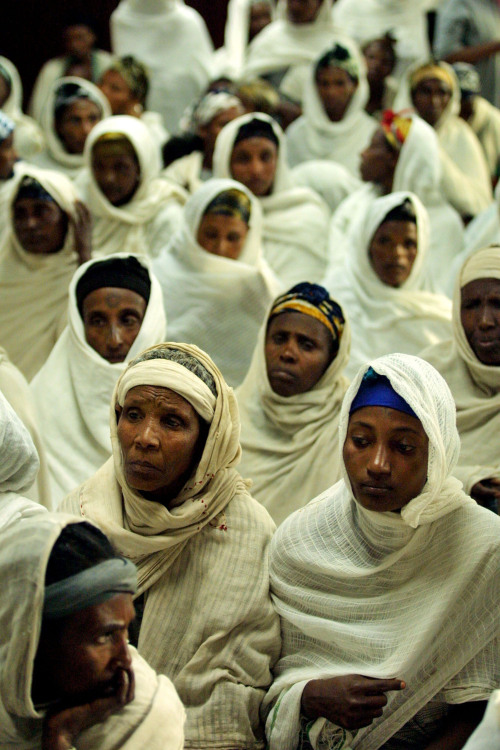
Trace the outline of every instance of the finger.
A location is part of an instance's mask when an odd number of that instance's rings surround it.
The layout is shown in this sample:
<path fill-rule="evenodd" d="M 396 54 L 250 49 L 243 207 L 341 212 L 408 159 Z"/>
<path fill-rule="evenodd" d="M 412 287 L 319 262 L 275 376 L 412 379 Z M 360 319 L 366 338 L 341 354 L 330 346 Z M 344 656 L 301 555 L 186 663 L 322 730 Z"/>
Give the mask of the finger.
<path fill-rule="evenodd" d="M 398 691 L 403 689 L 406 687 L 406 683 L 399 679 L 386 679 L 388 680 L 368 678 L 371 681 L 366 690 L 366 695 L 375 695 L 391 691 Z"/>

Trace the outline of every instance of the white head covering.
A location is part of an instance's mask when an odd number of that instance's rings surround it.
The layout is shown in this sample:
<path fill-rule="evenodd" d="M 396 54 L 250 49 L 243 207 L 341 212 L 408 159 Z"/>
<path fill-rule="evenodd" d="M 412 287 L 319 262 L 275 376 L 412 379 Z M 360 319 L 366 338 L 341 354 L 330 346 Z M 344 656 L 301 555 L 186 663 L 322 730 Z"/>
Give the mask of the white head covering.
<path fill-rule="evenodd" d="M 340 462 L 338 456 L 338 423 L 341 403 L 348 385 L 343 372 L 349 356 L 350 344 L 350 326 L 346 319 L 341 338 L 339 351 L 320 379 L 311 390 L 291 397 L 283 397 L 274 392 L 269 382 L 265 354 L 265 343 L 269 317 L 269 312 L 259 334 L 248 375 L 237 390 L 242 426 L 241 442 L 243 451 L 240 471 L 244 477 L 252 480 L 252 493 L 267 509 L 277 524 L 340 478 Z"/>
<path fill-rule="evenodd" d="M 67 303 L 68 285 L 78 263 L 74 247 L 74 223 L 76 216 L 75 202 L 79 199 L 72 182 L 64 175 L 56 171 L 42 170 L 23 164 L 21 177 L 27 175 L 37 180 L 68 216 L 68 229 L 62 250 L 52 254 L 36 255 L 25 251 L 16 237 L 11 218 L 0 244 L 0 345 L 5 347 L 11 360 L 23 373 L 27 379 L 31 379 L 45 361 L 64 325 L 63 321 Z M 10 202 L 11 217 L 17 193 L 15 189 Z"/>
<path fill-rule="evenodd" d="M 295 185 L 287 161 L 286 135 L 273 117 L 263 113 L 250 113 L 237 118 L 224 126 L 217 137 L 213 160 L 213 172 L 215 177 L 232 178 L 230 164 L 235 141 L 242 126 L 256 120 L 270 125 L 278 141 L 277 167 L 270 195 L 258 198 L 263 213 L 263 236 L 265 257 L 283 284 L 290 285 L 304 280 L 315 281 L 321 277 L 326 265 L 328 209 L 316 193 L 309 188 Z"/>
<path fill-rule="evenodd" d="M 38 456 L 30 434 L 4 396 L 0 392 L 0 449 L 1 453 L 0 472 L 0 493 L 18 493 L 22 494 L 30 488 L 35 480 L 39 467 Z"/>
<path fill-rule="evenodd" d="M 217 68 L 220 73 L 226 72 L 232 76 L 237 77 L 241 74 L 245 61 L 249 37 L 251 8 L 258 2 L 262 2 L 270 7 L 272 18 L 274 14 L 275 4 L 274 0 L 229 0 L 227 8 L 227 14 L 224 37 L 224 47 L 216 53 L 217 57 Z"/>
<path fill-rule="evenodd" d="M 169 326 L 169 339 L 176 341 L 189 341 L 203 347 L 217 363 L 229 383 L 236 385 L 242 380 L 247 371 L 258 332 L 270 303 L 280 290 L 278 282 L 262 257 L 261 237 L 262 217 L 258 200 L 242 185 L 234 180 L 212 179 L 191 196 L 185 206 L 183 224 L 164 253 L 154 262 L 153 267 L 162 287 Z M 196 238 L 200 222 L 209 203 L 220 193 L 230 189 L 238 189 L 251 199 L 251 214 L 248 232 L 243 250 L 239 258 L 234 260 L 211 254 L 199 245 Z"/>
<path fill-rule="evenodd" d="M 377 750 L 436 695 L 445 703 L 459 703 L 485 699 L 489 695 L 498 667 L 499 598 L 500 520 L 481 508 L 462 492 L 460 482 L 450 476 L 460 451 L 453 397 L 439 373 L 418 358 L 394 353 L 369 363 L 376 372 L 387 377 L 394 389 L 416 413 L 429 439 L 428 477 L 422 491 L 398 513 L 366 510 L 354 500 L 344 468 L 344 479 L 283 523 L 272 540 L 270 570 L 273 599 L 282 620 L 283 654 L 275 670 L 275 681 L 266 699 L 269 707 L 274 704 L 267 721 L 269 749 L 293 750 L 299 729 L 301 693 L 308 680 L 358 673 L 375 678 L 400 678 L 406 682 L 406 689 L 390 693 L 382 715 L 369 726 L 351 734 L 322 718 L 314 725 L 321 739 L 343 739 L 352 750 Z M 363 365 L 347 392 L 341 411 L 339 444 L 342 451 L 351 406 L 368 366 Z"/>
<path fill-rule="evenodd" d="M 72 490 L 95 473 L 111 454 L 111 445 L 109 429 L 109 402 L 117 380 L 129 362 L 145 349 L 164 340 L 166 332 L 166 324 L 161 287 L 149 267 L 149 261 L 138 257 L 138 262 L 147 269 L 151 283 L 150 297 L 140 330 L 123 363 L 110 364 L 86 342 L 83 321 L 77 305 L 76 290 L 79 281 L 89 268 L 103 261 L 93 259 L 81 266 L 74 275 L 69 288 L 68 323 L 45 364 L 32 382 L 32 390 L 35 398 L 52 481 L 52 496 L 55 507 Z M 118 259 L 132 257 L 125 253 L 111 256 Z"/>
<path fill-rule="evenodd" d="M 17 69 L 13 63 L 7 58 L 0 56 L 0 65 L 4 68 L 10 79 L 11 90 L 7 99 L 3 104 L 1 108 L 3 112 L 9 116 L 14 122 L 16 127 L 14 134 L 14 142 L 17 150 L 21 158 L 29 159 L 33 156 L 41 151 L 44 145 L 44 137 L 42 131 L 34 120 L 23 113 L 22 109 L 23 93 L 22 83 Z"/>

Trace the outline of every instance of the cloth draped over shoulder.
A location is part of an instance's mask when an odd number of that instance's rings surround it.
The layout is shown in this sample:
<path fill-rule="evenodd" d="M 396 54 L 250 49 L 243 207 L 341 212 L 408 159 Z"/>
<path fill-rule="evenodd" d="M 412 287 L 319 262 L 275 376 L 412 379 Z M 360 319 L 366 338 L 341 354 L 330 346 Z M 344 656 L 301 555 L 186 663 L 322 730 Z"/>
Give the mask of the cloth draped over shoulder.
<path fill-rule="evenodd" d="M 229 0 L 224 35 L 224 46 L 214 53 L 214 75 L 228 75 L 232 78 L 239 77 L 243 70 L 246 59 L 249 35 L 251 7 L 255 0 Z M 263 0 L 269 6 L 272 18 L 274 14 L 274 0 Z"/>
<path fill-rule="evenodd" d="M 275 680 L 266 698 L 268 743 L 271 750 L 291 750 L 298 746 L 301 692 L 309 680 L 352 674 L 405 680 L 406 689 L 389 694 L 384 713 L 369 726 L 350 733 L 321 718 L 314 727 L 319 737 L 315 747 L 335 747 L 365 750 L 378 750 L 438 694 L 448 705 L 487 699 L 498 682 L 499 593 L 500 520 L 478 505 L 462 491 L 460 482 L 451 476 L 460 448 L 453 398 L 443 379 L 431 366 L 414 356 L 395 354 L 369 362 L 374 371 L 389 378 L 393 388 L 417 414 L 429 439 L 428 479 L 421 492 L 398 513 L 368 511 L 355 501 L 344 465 L 343 479 L 284 522 L 275 534 L 271 547 L 271 584 L 273 600 L 282 619 L 283 651 L 275 671 Z M 362 366 L 345 396 L 340 419 L 339 450 L 344 444 L 351 405 L 368 365 Z"/>
<path fill-rule="evenodd" d="M 35 750 L 40 747 L 44 712 L 36 710 L 31 698 L 34 659 L 40 635 L 44 597 L 45 571 L 52 548 L 63 529 L 69 524 L 78 523 L 78 518 L 64 514 L 42 513 L 31 519 L 26 512 L 3 532 L 0 554 L 0 573 L 4 582 L 0 608 L 1 631 L 0 638 L 0 745 L 15 750 Z M 171 682 L 165 676 L 158 676 L 134 649 L 130 648 L 135 679 L 135 699 L 117 713 L 79 734 L 76 745 L 82 750 L 141 750 L 146 747 L 155 750 L 181 750 L 183 746 L 184 709 Z"/>
<path fill-rule="evenodd" d="M 159 178 L 161 162 L 159 146 L 152 137 L 147 126 L 137 118 L 125 115 L 118 115 L 97 124 L 87 139 L 84 154 L 85 167 L 77 181 L 77 186 L 90 210 L 93 218 L 92 245 L 94 258 L 122 252 L 138 255 L 156 255 L 176 229 L 181 215 L 180 205 L 184 203 L 186 194 L 181 188 L 170 184 Z M 136 154 L 140 169 L 140 181 L 136 191 L 128 203 L 118 207 L 111 204 L 99 187 L 92 170 L 92 150 L 97 140 L 107 133 L 120 133 L 130 141 Z"/>
<path fill-rule="evenodd" d="M 9 222 L 0 242 L 0 346 L 4 347 L 13 363 L 18 367 L 27 379 L 31 380 L 46 360 L 65 324 L 69 282 L 78 264 L 74 237 L 75 205 L 78 195 L 71 181 L 64 175 L 55 171 L 38 169 L 25 164 L 21 174 L 35 178 L 69 217 L 68 228 L 64 244 L 60 251 L 50 254 L 33 254 L 24 250 L 17 238 L 13 226 L 12 213 L 17 191 L 11 196 Z"/>
<path fill-rule="evenodd" d="M 110 22 L 112 46 L 114 53 L 120 56 L 131 54 L 146 65 L 150 74 L 150 88 L 147 100 L 147 109 L 160 113 L 168 132 L 177 132 L 179 122 L 186 107 L 202 93 L 209 83 L 212 73 L 213 46 L 203 19 L 193 8 L 186 6 L 183 0 L 122 0 L 111 15 Z"/>
<path fill-rule="evenodd" d="M 145 606 L 139 638 L 139 651 L 153 667 L 171 678 L 187 708 L 186 748 L 264 748 L 258 710 L 265 690 L 271 681 L 270 666 L 279 653 L 279 625 L 269 597 L 267 550 L 274 526 L 268 514 L 250 495 L 236 467 L 240 460 L 239 419 L 236 398 L 212 360 L 194 345 L 170 343 L 162 346 L 178 349 L 195 357 L 214 376 L 217 393 L 215 411 L 201 459 L 170 509 L 144 498 L 126 483 L 117 433 L 114 404 L 127 370 L 118 381 L 111 403 L 111 430 L 113 456 L 98 473 L 64 501 L 62 508 L 91 520 L 107 534 L 119 552 L 134 561 L 138 568 L 139 593 L 145 592 Z M 143 383 L 169 386 L 169 378 L 161 375 L 161 360 L 155 359 L 140 364 Z"/>
<path fill-rule="evenodd" d="M 252 494 L 264 505 L 278 525 L 289 515 L 341 478 L 338 445 L 338 428 L 340 408 L 348 383 L 343 372 L 349 357 L 350 343 L 350 326 L 346 319 L 337 355 L 318 382 L 310 391 L 290 397 L 282 397 L 272 390 L 267 374 L 265 354 L 265 342 L 268 318 L 261 329 L 248 374 L 236 393 L 240 411 L 242 427 L 241 441 L 243 454 L 240 472 L 244 477 L 252 479 Z"/>
<path fill-rule="evenodd" d="M 47 96 L 41 116 L 41 125 L 47 146 L 46 150 L 34 157 L 33 162 L 41 168 L 58 170 L 66 174 L 73 179 L 77 176 L 84 164 L 84 155 L 69 153 L 57 133 L 55 122 L 55 105 L 59 88 L 65 84 L 75 84 L 88 93 L 89 99 L 97 105 L 100 111 L 100 119 L 108 118 L 111 114 L 111 108 L 107 99 L 97 86 L 89 81 L 78 77 L 69 76 L 55 80 Z"/>
<path fill-rule="evenodd" d="M 315 57 L 315 63 L 310 65 L 303 103 L 303 115 L 291 124 L 287 131 L 289 165 L 294 166 L 313 159 L 334 161 L 347 168 L 353 176 L 359 177 L 359 156 L 362 150 L 368 146 L 374 132 L 378 127 L 378 122 L 364 111 L 369 95 L 365 62 L 355 42 L 342 40 L 342 45 L 347 48 L 351 57 L 356 61 L 359 72 L 358 84 L 342 120 L 333 123 L 329 118 L 319 95 L 316 80 L 316 63 L 327 50 L 318 51 Z"/>
<path fill-rule="evenodd" d="M 360 211 L 353 224 L 348 236 L 350 251 L 346 259 L 344 271 L 333 280 L 328 288 L 331 295 L 339 301 L 351 323 L 352 333 L 351 357 L 346 371 L 349 377 L 353 376 L 361 364 L 373 358 L 394 352 L 417 354 L 426 346 L 449 338 L 451 331 L 451 303 L 445 296 L 426 291 L 426 266 L 429 249 L 429 225 L 427 213 L 423 205 L 415 195 L 405 192 L 394 192 L 372 202 L 365 211 Z M 417 253 L 409 278 L 399 287 L 391 287 L 380 280 L 371 264 L 369 250 L 373 236 L 387 214 L 394 208 L 402 204 L 406 200 L 410 201 L 416 214 L 417 226 Z"/>
<path fill-rule="evenodd" d="M 462 480 L 468 492 L 476 482 L 493 477 L 500 478 L 500 368 L 481 363 L 467 341 L 461 321 L 461 289 L 471 281 L 484 278 L 500 279 L 500 246 L 495 246 L 478 250 L 465 261 L 456 280 L 453 301 L 453 326 L 451 339 L 424 351 L 421 355 L 434 366 L 446 380 L 455 399 L 457 410 L 457 425 L 461 440 L 461 450 L 455 474 Z"/>
<path fill-rule="evenodd" d="M 316 282 L 324 275 L 327 259 L 327 237 L 329 217 L 328 208 L 320 197 L 310 188 L 296 185 L 287 164 L 287 143 L 285 133 L 272 117 L 262 113 L 250 113 L 228 123 L 218 135 L 214 153 L 214 177 L 232 178 L 230 165 L 234 144 L 240 128 L 250 121 L 257 120 L 270 124 L 278 141 L 278 160 L 275 178 L 270 195 L 258 198 L 263 214 L 263 241 L 265 258 L 282 283 L 286 288 L 304 280 Z"/>
<path fill-rule="evenodd" d="M 11 89 L 7 99 L 2 105 L 1 110 L 10 117 L 15 122 L 14 143 L 20 158 L 29 159 L 43 149 L 44 145 L 44 136 L 38 124 L 30 117 L 24 114 L 22 109 L 23 93 L 22 83 L 16 66 L 7 58 L 0 56 L 0 65 L 7 73 L 9 77 Z"/>
<path fill-rule="evenodd" d="M 169 340 L 191 342 L 204 349 L 214 360 L 231 386 L 240 384 L 248 369 L 258 333 L 270 303 L 281 290 L 280 284 L 264 259 L 261 242 L 262 226 L 262 214 L 258 200 L 241 184 L 232 180 L 212 179 L 201 187 L 186 203 L 182 225 L 167 248 L 153 264 L 153 269 L 162 287 L 169 328 Z M 251 199 L 251 214 L 248 233 L 242 253 L 236 261 L 209 253 L 196 240 L 198 228 L 206 207 L 221 191 L 237 188 Z"/>
<path fill-rule="evenodd" d="M 129 362 L 145 349 L 164 340 L 166 331 L 166 322 L 160 285 L 150 270 L 147 259 L 138 260 L 148 271 L 151 283 L 151 293 L 140 330 L 123 363 L 109 363 L 86 342 L 83 321 L 77 305 L 76 290 L 79 280 L 98 260 L 92 260 L 81 266 L 75 274 L 69 287 L 68 324 L 58 340 L 47 361 L 32 382 L 31 386 L 42 430 L 42 436 L 48 461 L 52 488 L 52 497 L 55 507 L 71 491 L 96 472 L 111 457 L 111 444 L 109 428 L 109 403 L 117 380 Z M 128 254 L 116 254 L 115 258 L 129 258 Z"/>

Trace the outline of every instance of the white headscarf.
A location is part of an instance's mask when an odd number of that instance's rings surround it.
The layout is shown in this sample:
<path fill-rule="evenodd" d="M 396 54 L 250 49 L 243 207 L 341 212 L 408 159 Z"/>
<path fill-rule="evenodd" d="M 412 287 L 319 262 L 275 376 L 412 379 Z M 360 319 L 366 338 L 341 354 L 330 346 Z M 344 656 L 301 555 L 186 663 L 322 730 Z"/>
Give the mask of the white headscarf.
<path fill-rule="evenodd" d="M 317 723 L 317 734 L 338 740 L 340 747 L 362 750 L 377 750 L 436 695 L 445 703 L 460 703 L 486 699 L 498 676 L 499 592 L 500 520 L 474 503 L 461 489 L 461 483 L 450 476 L 460 452 L 453 397 L 439 373 L 421 359 L 396 353 L 370 362 L 372 369 L 388 378 L 392 386 L 415 412 L 429 439 L 428 476 L 422 491 L 397 513 L 368 511 L 355 501 L 344 466 L 344 479 L 285 521 L 273 538 L 271 553 L 271 582 L 274 603 L 282 618 L 283 648 L 274 683 L 266 700 L 273 707 L 267 721 L 269 749 L 291 750 L 296 747 L 300 717 L 300 697 L 308 680 L 358 673 L 375 678 L 399 678 L 407 682 L 404 690 L 390 693 L 382 716 L 367 727 L 350 734 L 321 718 Z M 348 425 L 350 407 L 369 365 L 363 365 L 346 393 L 341 413 L 339 443 L 342 451 Z"/>
<path fill-rule="evenodd" d="M 57 342 L 47 361 L 32 382 L 32 390 L 36 401 L 42 435 L 48 459 L 52 485 L 52 497 L 55 507 L 72 490 L 97 471 L 111 457 L 111 444 L 109 428 L 109 403 L 117 380 L 129 362 L 145 349 L 164 340 L 166 332 L 166 324 L 161 287 L 149 268 L 148 260 L 140 257 L 139 262 L 147 269 L 151 283 L 150 297 L 140 330 L 123 363 L 111 364 L 101 356 L 86 342 L 83 321 L 77 305 L 76 290 L 79 281 L 89 268 L 101 261 L 93 259 L 81 266 L 74 275 L 69 288 L 68 325 Z M 130 258 L 126 253 L 112 256 L 116 258 Z"/>
<path fill-rule="evenodd" d="M 35 446 L 28 431 L 2 393 L 0 393 L 0 449 L 1 453 L 0 472 L 0 494 L 9 493 L 15 493 L 24 494 L 34 483 L 39 467 L 39 461 Z"/>
<path fill-rule="evenodd" d="M 21 158 L 29 159 L 43 149 L 44 143 L 44 137 L 42 132 L 37 123 L 30 117 L 24 114 L 22 110 L 23 91 L 21 79 L 17 69 L 13 63 L 7 58 L 0 56 L 0 64 L 5 70 L 9 76 L 11 88 L 10 93 L 7 99 L 3 104 L 1 108 L 3 112 L 9 116 L 15 123 L 14 142 L 17 150 Z"/>
<path fill-rule="evenodd" d="M 17 189 L 13 193 L 10 203 L 10 221 L 0 243 L 0 345 L 6 349 L 11 360 L 22 372 L 29 381 L 46 360 L 64 324 L 69 283 L 78 263 L 74 247 L 74 223 L 76 216 L 75 202 L 79 199 L 74 186 L 66 176 L 56 171 L 42 170 L 24 165 L 21 176 L 27 175 L 37 180 L 68 216 L 68 229 L 63 247 L 57 253 L 38 255 L 27 252 L 20 244 L 15 234 L 12 219 L 13 205 L 17 196 Z"/>
<path fill-rule="evenodd" d="M 233 180 L 211 179 L 191 196 L 185 206 L 183 223 L 167 250 L 153 263 L 153 269 L 162 287 L 169 326 L 169 338 L 174 341 L 186 341 L 194 343 L 208 352 L 222 371 L 226 380 L 234 386 L 242 381 L 248 369 L 259 330 L 271 302 L 280 290 L 279 284 L 262 256 L 261 238 L 262 216 L 258 200 L 241 184 Z M 231 189 L 238 189 L 251 199 L 251 214 L 248 233 L 242 253 L 236 261 L 208 253 L 197 241 L 198 228 L 206 208 L 219 193 Z"/>
<path fill-rule="evenodd" d="M 478 250 L 465 261 L 456 280 L 453 301 L 453 339 L 423 352 L 422 356 L 432 364 L 445 378 L 455 399 L 457 410 L 457 424 L 461 439 L 461 452 L 456 473 L 469 491 L 476 482 L 493 477 L 500 477 L 500 367 L 483 364 L 474 353 L 465 335 L 461 320 L 461 289 L 471 281 L 490 278 L 500 280 L 500 246 L 495 246 Z"/>
<path fill-rule="evenodd" d="M 421 202 L 412 193 L 396 192 L 373 201 L 366 211 L 360 212 L 353 224 L 349 236 L 350 252 L 346 259 L 345 272 L 331 284 L 330 292 L 343 306 L 352 326 L 352 346 L 348 374 L 354 374 L 362 362 L 392 352 L 404 352 L 408 354 L 417 354 L 426 346 L 448 338 L 451 331 L 451 304 L 447 298 L 425 291 L 426 265 L 429 246 L 429 228 L 427 212 Z M 377 229 L 391 210 L 402 204 L 406 200 L 410 201 L 415 212 L 417 224 L 417 253 L 409 278 L 398 288 L 391 287 L 380 280 L 372 266 L 369 256 L 370 244 Z"/>
<path fill-rule="evenodd" d="M 251 113 L 237 118 L 224 126 L 217 137 L 213 160 L 214 177 L 232 178 L 230 164 L 235 141 L 242 126 L 255 120 L 270 124 L 278 141 L 276 174 L 270 195 L 258 198 L 263 214 L 263 236 L 265 259 L 286 287 L 305 280 L 315 282 L 321 278 L 326 267 L 328 208 L 314 191 L 308 188 L 295 185 L 287 163 L 287 150 L 285 133 L 272 117 L 262 113 Z"/>
<path fill-rule="evenodd" d="M 338 353 L 314 387 L 310 391 L 289 397 L 283 397 L 274 392 L 268 380 L 265 353 L 265 343 L 269 314 L 261 329 L 248 374 L 236 393 L 240 410 L 242 428 L 241 441 L 243 453 L 240 471 L 244 477 L 252 480 L 252 494 L 264 505 L 278 525 L 289 515 L 340 478 L 340 467 L 337 429 L 341 403 L 349 383 L 342 373 L 350 355 L 350 324 L 345 320 Z"/>
<path fill-rule="evenodd" d="M 158 178 L 161 165 L 161 156 L 158 144 L 152 137 L 148 127 L 137 118 L 125 115 L 117 115 L 98 124 L 91 132 L 86 142 L 84 154 L 85 169 L 76 183 L 92 213 L 94 222 L 92 236 L 93 255 L 99 257 L 122 252 L 126 252 L 138 255 L 155 254 L 148 239 L 148 224 L 153 222 L 171 200 L 184 202 L 184 191 Z M 137 156 L 140 170 L 139 185 L 129 202 L 119 207 L 112 205 L 102 192 L 95 178 L 92 168 L 92 150 L 99 138 L 108 133 L 118 133 L 130 141 Z M 164 244 L 168 236 L 162 240 Z"/>

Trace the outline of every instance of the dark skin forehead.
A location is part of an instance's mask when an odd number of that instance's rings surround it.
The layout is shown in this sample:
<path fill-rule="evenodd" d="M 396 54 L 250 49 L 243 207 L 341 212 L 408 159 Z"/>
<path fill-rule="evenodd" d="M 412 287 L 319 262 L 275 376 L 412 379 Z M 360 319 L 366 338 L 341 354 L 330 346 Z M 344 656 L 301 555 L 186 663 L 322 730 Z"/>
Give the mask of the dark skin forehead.
<path fill-rule="evenodd" d="M 171 389 L 159 386 L 141 385 L 130 389 L 126 395 L 125 399 L 124 406 L 138 406 L 147 405 L 152 403 L 157 408 L 173 408 L 187 415 L 198 417 L 197 413 L 189 402 L 179 394 Z"/>

